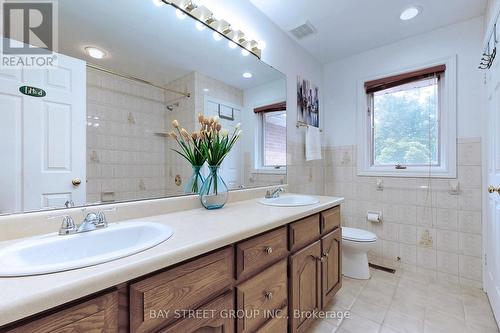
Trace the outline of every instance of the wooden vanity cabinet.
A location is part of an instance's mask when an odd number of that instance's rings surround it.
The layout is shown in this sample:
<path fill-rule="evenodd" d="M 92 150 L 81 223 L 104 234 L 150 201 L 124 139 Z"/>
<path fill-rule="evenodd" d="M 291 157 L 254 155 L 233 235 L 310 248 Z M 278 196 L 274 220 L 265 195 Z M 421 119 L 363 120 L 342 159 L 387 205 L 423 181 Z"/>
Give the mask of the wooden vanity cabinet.
<path fill-rule="evenodd" d="M 18 322 L 0 328 L 0 333 L 71 333 L 75 332 L 98 333 L 305 333 L 314 319 L 314 312 L 319 311 L 330 301 L 342 285 L 341 271 L 342 233 L 340 225 L 340 207 L 335 207 L 325 211 L 214 251 L 174 266 L 122 284 L 111 291 L 92 298 L 88 297 Z M 251 315 L 241 318 L 243 312 Z"/>
<path fill-rule="evenodd" d="M 39 319 L 35 319 L 25 324 L 20 324 L 14 328 L 0 328 L 0 333 L 71 333 L 75 332 L 96 333 L 118 333 L 118 293 L 115 291 L 66 308 L 60 311 L 47 315 L 41 315 Z"/>

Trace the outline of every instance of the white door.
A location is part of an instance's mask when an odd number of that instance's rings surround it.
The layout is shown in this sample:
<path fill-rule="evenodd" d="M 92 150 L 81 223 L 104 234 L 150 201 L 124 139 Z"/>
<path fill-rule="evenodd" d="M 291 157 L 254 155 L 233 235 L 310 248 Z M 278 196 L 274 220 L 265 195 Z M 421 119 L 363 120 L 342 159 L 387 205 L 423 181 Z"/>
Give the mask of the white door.
<path fill-rule="evenodd" d="M 485 218 L 484 219 L 485 223 L 483 227 L 485 258 L 483 273 L 484 288 L 488 295 L 497 321 L 500 322 L 500 192 L 487 193 Z M 487 74 L 487 121 L 488 131 L 485 139 L 487 171 L 487 186 L 492 186 L 496 189 L 500 189 L 500 72 L 499 61 L 496 61 L 494 65 Z"/>
<path fill-rule="evenodd" d="M 86 66 L 84 61 L 58 54 L 58 67 L 53 69 L 34 69 L 0 70 L 0 110 L 5 110 L 7 120 L 0 125 L 2 143 L 0 147 L 2 152 L 6 152 L 9 157 L 2 167 L 8 171 L 6 176 L 2 173 L 2 186 L 0 190 L 0 211 L 4 213 L 13 212 L 38 210 L 51 207 L 64 207 L 65 202 L 71 200 L 77 205 L 84 205 L 86 196 Z M 33 97 L 24 95 L 18 90 L 22 86 L 30 86 L 43 89 L 46 93 L 46 97 Z M 72 180 L 81 179 L 80 185 L 73 185 Z"/>
<path fill-rule="evenodd" d="M 240 189 L 243 184 L 243 178 L 244 160 L 241 147 L 241 139 L 233 147 L 231 151 L 224 160 L 220 169 L 220 173 L 226 184 L 230 190 Z M 230 120 L 222 118 L 220 120 L 221 125 L 231 133 L 235 130 L 235 126 L 241 121 L 241 107 L 236 106 L 232 106 L 228 103 L 207 97 L 206 96 L 205 107 L 205 115 L 210 117 L 213 116 L 217 116 L 219 112 L 219 107 L 228 107 L 233 108 L 234 112 L 233 115 L 234 119 Z"/>

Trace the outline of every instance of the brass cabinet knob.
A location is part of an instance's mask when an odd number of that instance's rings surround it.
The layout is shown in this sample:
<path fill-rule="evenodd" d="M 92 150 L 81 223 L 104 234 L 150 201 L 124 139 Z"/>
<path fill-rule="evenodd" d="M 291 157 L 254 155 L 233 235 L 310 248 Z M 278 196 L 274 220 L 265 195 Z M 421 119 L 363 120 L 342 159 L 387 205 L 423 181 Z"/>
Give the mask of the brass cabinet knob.
<path fill-rule="evenodd" d="M 323 257 L 326 257 L 326 259 L 329 255 L 329 253 L 327 252 L 323 252 Z"/>
<path fill-rule="evenodd" d="M 270 254 L 272 254 L 273 250 L 273 248 L 271 247 L 266 247 L 264 251 L 265 253 L 269 255 Z"/>
<path fill-rule="evenodd" d="M 265 292 L 265 293 L 264 295 L 266 299 L 271 300 L 273 296 L 273 293 L 269 291 L 270 292 Z"/>
<path fill-rule="evenodd" d="M 79 186 L 81 183 L 82 182 L 80 178 L 76 178 L 72 179 L 72 184 L 75 186 Z"/>
<path fill-rule="evenodd" d="M 497 188 L 491 185 L 488 188 L 488 193 L 492 194 L 493 193 L 497 192 L 500 196 L 500 187 Z"/>

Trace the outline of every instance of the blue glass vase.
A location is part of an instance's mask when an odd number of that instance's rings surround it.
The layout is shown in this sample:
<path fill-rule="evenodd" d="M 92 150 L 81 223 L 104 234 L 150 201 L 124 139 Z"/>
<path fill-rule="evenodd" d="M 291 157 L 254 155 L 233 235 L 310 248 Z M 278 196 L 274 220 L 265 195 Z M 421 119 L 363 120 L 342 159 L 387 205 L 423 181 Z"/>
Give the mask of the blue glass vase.
<path fill-rule="evenodd" d="M 191 176 L 187 182 L 184 187 L 184 194 L 199 194 L 199 193 L 204 182 L 203 178 L 200 171 L 202 167 L 203 166 L 192 166 L 192 170 L 193 172 Z"/>
<path fill-rule="evenodd" d="M 205 208 L 210 210 L 222 208 L 226 204 L 228 197 L 228 188 L 224 181 L 220 176 L 220 171 L 219 166 L 209 166 L 209 174 L 204 182 L 202 187 L 200 191 L 200 199 L 202 204 Z"/>

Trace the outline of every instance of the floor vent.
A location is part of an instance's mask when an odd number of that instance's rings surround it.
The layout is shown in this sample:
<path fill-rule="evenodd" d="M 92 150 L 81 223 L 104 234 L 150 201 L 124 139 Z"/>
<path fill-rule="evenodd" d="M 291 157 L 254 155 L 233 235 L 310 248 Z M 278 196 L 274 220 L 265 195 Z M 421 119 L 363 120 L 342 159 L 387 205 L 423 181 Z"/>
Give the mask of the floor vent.
<path fill-rule="evenodd" d="M 289 31 L 294 37 L 298 39 L 302 39 L 317 32 L 314 26 L 308 21 L 305 21 L 307 22 Z"/>
<path fill-rule="evenodd" d="M 382 266 L 370 263 L 369 262 L 369 267 L 373 268 L 374 269 L 381 270 L 390 273 L 395 274 L 396 270 L 394 269 Z"/>

